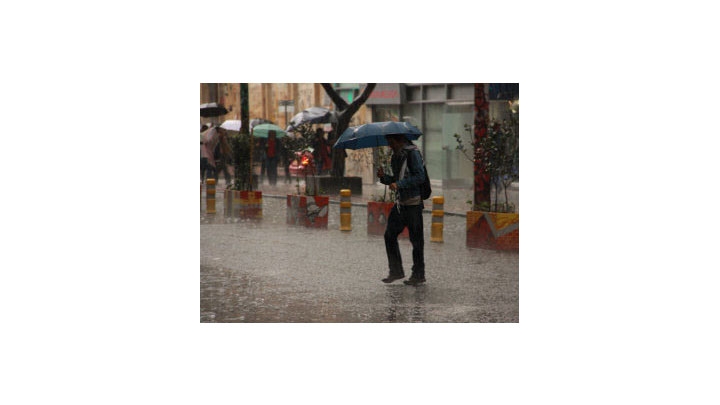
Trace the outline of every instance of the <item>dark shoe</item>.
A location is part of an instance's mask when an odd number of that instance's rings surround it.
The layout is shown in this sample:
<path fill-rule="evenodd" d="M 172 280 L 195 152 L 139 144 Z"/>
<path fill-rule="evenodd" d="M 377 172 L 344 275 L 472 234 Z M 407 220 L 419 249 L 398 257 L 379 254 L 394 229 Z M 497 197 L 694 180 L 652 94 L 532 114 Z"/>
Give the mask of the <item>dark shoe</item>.
<path fill-rule="evenodd" d="M 391 273 L 385 278 L 381 280 L 385 283 L 390 283 L 396 280 L 404 278 L 406 276 L 403 274 L 393 274 Z"/>
<path fill-rule="evenodd" d="M 419 278 L 411 277 L 411 278 L 405 281 L 404 282 L 405 285 L 409 285 L 416 286 L 426 282 L 426 279 L 424 278 Z"/>

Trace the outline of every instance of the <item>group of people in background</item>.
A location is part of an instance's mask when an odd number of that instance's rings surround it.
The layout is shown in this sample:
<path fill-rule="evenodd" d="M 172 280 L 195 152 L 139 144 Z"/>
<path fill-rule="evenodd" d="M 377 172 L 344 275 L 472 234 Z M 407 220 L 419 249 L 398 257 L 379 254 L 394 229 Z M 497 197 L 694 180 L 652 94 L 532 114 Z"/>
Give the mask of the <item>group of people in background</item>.
<path fill-rule="evenodd" d="M 200 171 L 201 183 L 210 178 L 218 179 L 220 173 L 223 172 L 227 185 L 231 182 L 232 172 L 231 152 L 226 130 L 212 124 L 203 124 L 201 128 L 200 153 Z M 270 131 L 268 138 L 255 138 L 253 160 L 260 163 L 260 182 L 262 183 L 266 176 L 271 186 L 277 185 L 279 163 L 284 167 L 286 184 L 291 182 L 290 165 L 297 157 L 294 149 L 289 145 L 290 137 L 277 138 L 275 131 Z M 310 143 L 312 151 L 314 169 L 317 175 L 332 174 L 333 161 L 332 146 L 332 140 L 327 140 L 323 128 L 317 128 Z"/>

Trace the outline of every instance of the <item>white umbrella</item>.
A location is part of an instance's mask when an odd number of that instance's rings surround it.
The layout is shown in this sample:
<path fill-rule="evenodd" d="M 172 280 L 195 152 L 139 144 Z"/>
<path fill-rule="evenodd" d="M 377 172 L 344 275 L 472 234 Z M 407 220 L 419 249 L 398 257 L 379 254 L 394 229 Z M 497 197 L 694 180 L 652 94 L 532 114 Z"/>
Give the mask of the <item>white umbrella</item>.
<path fill-rule="evenodd" d="M 241 127 L 242 127 L 241 122 L 241 120 L 226 120 L 219 126 L 227 130 L 239 132 Z"/>
<path fill-rule="evenodd" d="M 297 127 L 302 124 L 307 123 L 313 124 L 318 123 L 330 123 L 337 122 L 337 112 L 321 107 L 310 107 L 295 115 L 291 120 L 289 124 L 293 127 Z"/>

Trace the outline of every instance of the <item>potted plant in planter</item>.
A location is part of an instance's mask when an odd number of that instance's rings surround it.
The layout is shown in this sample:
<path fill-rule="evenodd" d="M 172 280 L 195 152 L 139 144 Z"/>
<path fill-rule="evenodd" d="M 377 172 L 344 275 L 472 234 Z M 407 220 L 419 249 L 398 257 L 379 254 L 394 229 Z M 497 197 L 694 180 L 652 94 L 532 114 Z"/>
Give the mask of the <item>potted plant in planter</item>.
<path fill-rule="evenodd" d="M 317 179 L 314 160 L 310 144 L 312 124 L 303 124 L 295 129 L 297 136 L 292 139 L 287 139 L 284 143 L 286 150 L 292 154 L 293 160 L 290 165 L 291 171 L 296 176 L 296 194 L 287 194 L 287 212 L 286 223 L 293 225 L 302 225 L 307 227 L 328 228 L 329 195 L 320 195 L 319 183 Z M 303 184 L 299 183 L 301 178 L 305 179 Z"/>
<path fill-rule="evenodd" d="M 252 139 L 250 134 L 242 132 L 230 135 L 230 144 L 232 151 L 234 166 L 234 179 L 232 185 L 225 191 L 225 208 L 226 216 L 245 219 L 258 219 L 262 218 L 262 192 L 253 190 L 257 185 L 257 176 L 252 174 L 251 170 L 252 164 L 251 153 L 252 155 Z"/>
<path fill-rule="evenodd" d="M 487 201 L 476 201 L 466 216 L 467 246 L 503 250 L 519 250 L 519 216 L 514 205 L 509 202 L 507 194 L 507 188 L 513 182 L 518 180 L 518 159 L 519 153 L 518 132 L 518 113 L 514 111 L 510 118 L 502 121 L 491 120 L 488 126 L 486 135 L 475 139 L 472 152 L 468 151 L 462 136 L 458 134 L 454 135 L 458 144 L 457 149 L 461 151 L 464 156 L 480 167 L 482 173 L 488 175 L 494 190 L 494 204 L 492 197 Z M 504 191 L 504 201 L 499 204 L 498 199 L 501 187 Z M 466 132 L 471 132 L 471 126 L 465 125 Z"/>
<path fill-rule="evenodd" d="M 386 185 L 382 196 L 372 196 L 372 201 L 368 201 L 367 206 L 367 233 L 370 235 L 384 235 L 386 227 L 387 220 L 395 203 L 396 195 L 395 191 L 388 192 Z M 378 162 L 386 173 L 390 173 L 391 171 L 389 162 L 391 157 L 391 154 L 388 147 L 377 147 Z M 409 233 L 406 227 L 399 236 L 404 237 L 409 237 Z"/>

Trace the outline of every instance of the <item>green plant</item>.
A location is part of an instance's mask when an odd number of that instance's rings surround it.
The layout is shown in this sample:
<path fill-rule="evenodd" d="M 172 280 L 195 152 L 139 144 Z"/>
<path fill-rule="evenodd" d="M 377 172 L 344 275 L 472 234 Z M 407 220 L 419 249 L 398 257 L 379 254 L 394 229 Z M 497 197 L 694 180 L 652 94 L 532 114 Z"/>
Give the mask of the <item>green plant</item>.
<path fill-rule="evenodd" d="M 390 148 L 385 146 L 373 148 L 377 150 L 377 162 L 375 166 L 382 167 L 385 174 L 391 173 L 391 167 L 390 162 L 392 154 Z M 396 196 L 394 191 L 390 190 L 390 194 L 388 197 L 387 189 L 387 185 L 384 186 L 384 192 L 382 197 L 378 196 L 372 196 L 373 201 L 382 202 L 390 202 L 395 201 Z"/>
<path fill-rule="evenodd" d="M 457 149 L 471 162 L 480 164 L 484 172 L 490 175 L 491 182 L 495 188 L 495 204 L 488 203 L 474 205 L 473 209 L 477 209 L 498 212 L 507 212 L 514 210 L 514 206 L 508 203 L 507 188 L 515 181 L 519 180 L 519 116 L 519 108 L 512 109 L 513 104 L 509 104 L 512 114 L 501 122 L 491 119 L 488 125 L 487 136 L 481 138 L 474 143 L 472 151 L 468 149 L 464 137 L 456 133 L 454 137 L 457 143 Z M 503 189 L 505 200 L 502 206 L 498 204 L 498 196 L 501 185 Z M 466 124 L 464 129 L 466 133 L 465 138 L 472 139 L 472 127 Z"/>
<path fill-rule="evenodd" d="M 288 136 L 281 138 L 281 140 L 286 159 L 291 162 L 297 158 L 296 152 L 301 152 L 311 147 L 312 142 L 311 140 L 314 135 L 312 128 L 312 124 L 302 124 L 294 129 L 294 136 Z M 301 195 L 300 184 L 300 178 L 296 176 L 295 178 L 296 182 L 295 188 L 298 195 Z M 306 191 L 304 195 L 308 195 Z"/>
<path fill-rule="evenodd" d="M 239 133 L 235 133 L 229 137 L 234 166 L 234 179 L 230 189 L 233 190 L 252 191 L 252 178 L 250 169 L 251 161 L 251 137 L 249 134 Z"/>
<path fill-rule="evenodd" d="M 478 204 L 473 205 L 473 204 L 472 200 L 467 200 L 466 203 L 467 204 L 471 207 L 471 211 L 497 211 L 491 209 L 492 206 L 490 202 L 481 202 Z"/>

